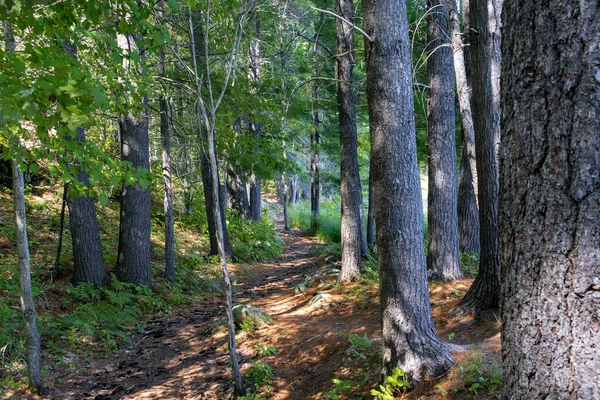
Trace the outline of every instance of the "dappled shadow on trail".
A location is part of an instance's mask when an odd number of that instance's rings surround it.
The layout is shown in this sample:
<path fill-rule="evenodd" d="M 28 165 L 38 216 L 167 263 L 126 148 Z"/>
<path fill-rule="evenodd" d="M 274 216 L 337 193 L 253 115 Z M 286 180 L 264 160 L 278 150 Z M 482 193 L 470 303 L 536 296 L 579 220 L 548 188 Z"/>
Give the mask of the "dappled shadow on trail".
<path fill-rule="evenodd" d="M 351 370 L 362 383 L 355 395 L 368 398 L 369 389 L 378 381 L 378 371 L 380 337 L 378 292 L 376 287 L 363 282 L 338 286 L 331 270 L 340 264 L 326 253 L 324 246 L 302 231 L 284 231 L 280 220 L 276 222 L 276 228 L 286 244 L 283 255 L 269 262 L 251 265 L 233 264 L 231 270 L 236 282 L 234 286 L 234 302 L 254 305 L 274 318 L 269 325 L 255 331 L 242 331 L 237 334 L 239 361 L 243 371 L 248 371 L 253 362 L 262 361 L 275 368 L 275 374 L 267 384 L 256 390 L 268 390 L 271 399 L 324 399 L 322 393 L 332 389 L 332 377 L 349 378 Z M 232 399 L 232 382 L 228 352 L 224 301 L 217 297 L 188 306 L 171 315 L 153 321 L 132 337 L 132 344 L 121 349 L 115 355 L 97 354 L 77 355 L 86 361 L 77 364 L 74 372 L 53 370 L 49 365 L 50 376 L 46 380 L 50 394 L 42 398 L 63 399 Z M 436 327 L 441 337 L 454 343 L 483 342 L 491 353 L 498 353 L 499 343 L 496 336 L 498 325 L 494 320 L 479 321 L 466 317 L 447 317 L 472 281 L 466 280 L 448 284 L 430 284 L 430 290 Z M 361 355 L 350 345 L 349 334 L 366 335 L 374 342 L 369 351 Z M 313 286 L 294 293 L 294 288 L 307 276 L 320 272 Z M 318 294 L 327 295 L 319 306 L 311 306 L 310 301 Z M 261 354 L 261 350 L 272 346 L 277 354 Z M 432 388 L 425 387 L 415 393 L 425 393 Z M 459 354 L 457 360 L 466 357 Z M 428 395 L 422 398 L 438 398 Z"/>

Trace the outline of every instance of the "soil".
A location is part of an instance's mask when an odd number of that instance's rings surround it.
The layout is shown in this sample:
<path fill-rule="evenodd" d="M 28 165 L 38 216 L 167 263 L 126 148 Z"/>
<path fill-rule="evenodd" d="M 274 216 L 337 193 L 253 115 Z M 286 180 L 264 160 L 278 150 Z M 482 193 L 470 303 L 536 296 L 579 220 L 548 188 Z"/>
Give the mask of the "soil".
<path fill-rule="evenodd" d="M 250 268 L 233 264 L 231 270 L 237 281 L 234 290 L 234 302 L 250 304 L 268 313 L 274 319 L 268 326 L 254 330 L 238 331 L 237 338 L 240 364 L 247 377 L 253 362 L 263 362 L 274 368 L 275 373 L 268 381 L 253 388 L 254 393 L 270 399 L 323 399 L 334 387 L 332 379 L 346 380 L 353 387 L 352 394 L 339 398 L 370 399 L 369 390 L 377 387 L 380 337 L 379 307 L 377 285 L 360 282 L 341 286 L 335 285 L 335 276 L 326 272 L 340 264 L 324 251 L 324 246 L 306 232 L 294 230 L 284 231 L 279 220 L 276 227 L 287 245 L 282 255 L 271 262 L 254 265 Z M 132 336 L 132 344 L 121 348 L 114 354 L 108 356 L 104 350 L 74 358 L 73 372 L 56 368 L 46 362 L 45 395 L 34 396 L 20 390 L 8 394 L 8 398 L 78 399 L 225 399 L 233 397 L 227 341 L 227 332 L 223 300 L 214 298 L 179 309 L 172 314 L 150 322 L 144 330 Z M 432 308 L 439 336 L 450 342 L 460 344 L 475 344 L 472 349 L 453 353 L 458 364 L 475 352 L 488 364 L 500 361 L 499 321 L 492 315 L 479 321 L 467 316 L 453 316 L 452 311 L 471 283 L 471 279 L 448 283 L 432 283 L 430 287 Z M 458 365 L 445 376 L 422 384 L 401 398 L 443 399 L 496 398 L 485 391 L 468 391 Z M 296 294 L 293 289 L 307 276 L 318 271 L 325 274 L 317 278 L 314 286 Z M 373 344 L 367 349 L 358 349 L 349 343 L 349 334 L 367 335 Z M 308 303 L 318 293 L 330 294 L 325 302 L 315 308 Z M 276 355 L 262 355 L 258 345 L 276 350 Z M 442 397 L 442 390 L 449 391 Z"/>

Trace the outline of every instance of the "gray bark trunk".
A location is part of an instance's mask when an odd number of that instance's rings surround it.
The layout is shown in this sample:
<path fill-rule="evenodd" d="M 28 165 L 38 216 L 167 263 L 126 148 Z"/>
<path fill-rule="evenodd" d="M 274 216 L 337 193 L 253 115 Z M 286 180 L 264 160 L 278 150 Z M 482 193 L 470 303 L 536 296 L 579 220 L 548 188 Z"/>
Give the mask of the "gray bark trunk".
<path fill-rule="evenodd" d="M 92 283 L 97 286 L 103 286 L 109 283 L 105 268 L 94 199 L 87 193 L 70 193 L 65 185 L 68 207 L 74 265 L 72 280 L 73 285 L 84 282 Z M 82 183 L 87 190 L 90 186 L 89 174 L 83 165 L 76 159 L 75 163 L 77 170 L 77 180 Z M 75 60 L 77 53 L 76 45 L 65 40 L 61 48 Z M 77 128 L 75 142 L 77 146 L 85 147 L 86 137 L 84 128 Z"/>
<path fill-rule="evenodd" d="M 455 280 L 464 277 L 460 266 L 458 234 L 457 197 L 455 134 L 455 100 L 453 71 L 454 67 L 451 42 L 448 0 L 428 0 L 428 50 L 430 54 L 427 65 L 429 85 L 428 112 L 428 172 L 429 176 L 428 205 L 428 249 L 427 262 L 429 278 L 433 280 Z"/>
<path fill-rule="evenodd" d="M 600 18 L 597 1 L 574 2 L 555 0 L 543 3 L 506 1 L 503 9 L 502 118 L 502 146 L 499 214 L 502 250 L 501 299 L 503 364 L 507 397 L 513 399 L 600 399 L 600 324 L 600 138 Z"/>
<path fill-rule="evenodd" d="M 242 178 L 234 171 L 232 166 L 228 166 L 227 171 L 226 185 L 228 196 L 228 202 L 232 210 L 240 217 L 244 219 L 250 219 L 250 207 L 248 199 L 248 195 L 246 189 L 246 184 Z"/>
<path fill-rule="evenodd" d="M 465 253 L 475 253 L 479 255 L 480 251 L 479 231 L 480 227 L 477 200 L 477 178 L 474 130 L 471 103 L 470 87 L 465 66 L 465 50 L 463 37 L 461 33 L 456 4 L 456 0 L 450 0 L 450 22 L 452 37 L 452 45 L 454 56 L 454 67 L 459 104 L 461 115 L 461 151 L 458 196 L 458 224 L 459 246 L 460 250 Z"/>
<path fill-rule="evenodd" d="M 369 252 L 374 252 L 375 246 L 375 222 L 374 209 L 373 186 L 373 175 L 370 168 L 369 175 L 369 185 L 368 208 L 366 236 Z"/>
<path fill-rule="evenodd" d="M 175 248 L 174 225 L 173 200 L 173 190 L 171 174 L 171 162 L 170 141 L 169 116 L 168 103 L 165 94 L 166 88 L 162 87 L 163 91 L 159 99 L 160 125 L 162 152 L 163 183 L 164 197 L 163 202 L 165 229 L 165 248 L 164 252 L 165 264 L 164 277 L 168 280 L 175 280 L 176 276 L 175 265 Z M 165 56 L 164 47 L 160 50 L 159 69 L 159 74 L 165 77 Z M 163 5 L 161 2 L 161 15 Z"/>
<path fill-rule="evenodd" d="M 336 22 L 336 69 L 338 110 L 340 130 L 341 216 L 341 245 L 342 249 L 341 269 L 338 281 L 343 282 L 353 281 L 357 279 L 362 270 L 362 253 L 367 253 L 362 216 L 362 191 L 359 173 L 357 127 L 355 100 L 352 85 L 352 73 L 354 66 L 354 48 L 353 27 L 337 17 Z M 354 22 L 354 8 L 352 0 L 336 0 L 336 12 L 347 21 Z"/>
<path fill-rule="evenodd" d="M 252 174 L 250 181 L 249 199 L 250 201 L 250 218 L 256 221 L 260 221 L 262 217 L 261 202 L 261 179 L 257 174 Z"/>
<path fill-rule="evenodd" d="M 15 220 L 18 262 L 19 266 L 19 275 L 21 306 L 25 326 L 26 338 L 26 358 L 28 370 L 29 386 L 34 392 L 39 392 L 42 386 L 40 363 L 40 334 L 37 325 L 37 316 L 33 296 L 31 282 L 30 260 L 27 235 L 26 206 L 24 194 L 24 181 L 23 174 L 19 167 L 18 162 L 12 161 L 12 174 Z M 4 21 L 4 39 L 7 52 L 11 53 L 15 51 L 15 41 L 11 23 Z"/>
<path fill-rule="evenodd" d="M 500 137 L 500 66 L 501 60 L 500 45 L 501 41 L 500 24 L 501 0 L 487 0 L 483 2 L 474 1 L 470 3 L 472 74 L 472 102 L 475 133 L 480 225 L 480 260 L 479 273 L 469 290 L 459 305 L 459 310 L 481 312 L 498 308 L 500 285 L 499 279 L 500 257 L 498 235 L 498 149 Z"/>
<path fill-rule="evenodd" d="M 313 86 L 312 113 L 313 130 L 311 134 L 310 147 L 310 166 L 311 188 L 311 232 L 316 234 L 317 228 L 317 218 L 320 212 L 320 191 L 319 168 L 320 121 L 318 105 L 320 86 L 319 81 L 314 81 Z M 313 46 L 313 77 L 317 74 L 317 57 L 320 53 L 320 49 L 319 44 L 320 40 L 320 35 L 316 31 Z"/>
<path fill-rule="evenodd" d="M 73 285 L 84 282 L 92 283 L 97 286 L 103 286 L 109 283 L 105 268 L 94 199 L 87 193 L 83 194 L 77 193 L 68 193 L 67 198 L 74 264 L 72 280 Z M 88 172 L 77 161 L 77 178 L 87 189 L 90 185 Z M 79 146 L 84 146 L 86 139 L 84 129 L 78 128 L 76 132 L 76 141 Z"/>
<path fill-rule="evenodd" d="M 383 348 L 382 375 L 389 375 L 395 367 L 400 367 L 412 382 L 420 380 L 426 375 L 438 376 L 444 374 L 454 363 L 445 343 L 438 337 L 433 324 L 427 285 L 427 274 L 423 243 L 422 220 L 422 203 L 416 149 L 410 47 L 406 5 L 403 0 L 365 0 L 363 4 L 364 28 L 373 40 L 366 42 L 367 70 L 367 93 L 370 120 L 372 168 L 378 255 L 380 274 L 380 303 Z"/>
<path fill-rule="evenodd" d="M 117 263 L 115 271 L 117 278 L 121 281 L 151 287 L 151 256 L 150 237 L 151 229 L 150 212 L 151 202 L 149 185 L 144 190 L 138 182 L 133 185 L 123 184 L 121 191 L 119 238 Z M 133 167 L 149 170 L 149 143 L 147 110 L 144 110 L 142 117 L 138 118 L 130 114 L 121 116 L 119 122 L 121 137 L 121 156 L 123 161 L 131 162 Z M 144 99 L 145 104 L 148 99 Z"/>

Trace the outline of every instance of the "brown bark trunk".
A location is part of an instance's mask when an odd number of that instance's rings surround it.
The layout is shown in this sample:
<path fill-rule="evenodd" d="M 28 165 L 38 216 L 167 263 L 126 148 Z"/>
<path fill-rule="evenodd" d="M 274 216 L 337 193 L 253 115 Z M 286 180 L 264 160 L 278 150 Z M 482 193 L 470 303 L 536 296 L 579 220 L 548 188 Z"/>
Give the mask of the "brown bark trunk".
<path fill-rule="evenodd" d="M 574 2 L 555 0 L 543 3 L 506 1 L 503 9 L 502 118 L 502 146 L 499 214 L 502 250 L 502 294 L 501 299 L 503 364 L 507 397 L 513 399 L 600 399 L 600 323 L 600 68 L 600 18 L 597 1 Z"/>
<path fill-rule="evenodd" d="M 380 273 L 380 302 L 383 348 L 382 375 L 389 375 L 395 367 L 400 367 L 414 383 L 427 375 L 440 376 L 454 364 L 445 344 L 437 335 L 433 323 L 427 286 L 427 275 L 423 243 L 422 220 L 422 203 L 416 149 L 410 47 L 406 5 L 403 0 L 367 0 L 363 2 L 364 27 L 366 32 L 374 40 L 366 42 L 367 70 L 367 94 L 369 106 L 373 184 L 375 203 L 378 257 Z"/>
<path fill-rule="evenodd" d="M 457 197 L 455 134 L 455 102 L 453 68 L 454 68 L 451 44 L 448 0 L 429 0 L 427 4 L 429 9 L 428 20 L 428 48 L 429 56 L 427 65 L 429 86 L 428 107 L 428 172 L 429 176 L 428 205 L 428 252 L 427 259 L 428 275 L 431 280 L 455 280 L 464 277 L 460 266 L 458 234 Z"/>

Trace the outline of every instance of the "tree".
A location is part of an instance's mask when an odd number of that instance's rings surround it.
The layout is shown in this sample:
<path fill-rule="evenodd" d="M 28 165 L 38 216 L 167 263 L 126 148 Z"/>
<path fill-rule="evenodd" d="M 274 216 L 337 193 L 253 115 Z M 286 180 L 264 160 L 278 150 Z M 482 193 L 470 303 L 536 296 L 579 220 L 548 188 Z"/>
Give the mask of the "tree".
<path fill-rule="evenodd" d="M 475 132 L 475 138 L 479 207 L 480 233 L 480 244 L 481 248 L 479 272 L 471 287 L 459 305 L 459 309 L 479 313 L 498 307 L 500 286 L 499 278 L 500 258 L 498 235 L 498 149 L 500 136 L 500 65 L 501 61 L 500 44 L 501 40 L 500 25 L 501 0 L 486 0 L 486 2 L 470 1 L 472 74 L 472 101 Z"/>
<path fill-rule="evenodd" d="M 457 184 L 455 176 L 456 155 L 455 144 L 455 100 L 453 71 L 454 67 L 451 44 L 448 0 L 428 0 L 428 50 L 430 54 L 427 65 L 429 85 L 428 108 L 428 172 L 429 176 L 428 205 L 428 247 L 427 264 L 430 280 L 450 280 L 459 279 L 463 276 L 460 265 L 458 238 L 457 195 Z"/>
<path fill-rule="evenodd" d="M 556 399 L 600 399 L 598 375 L 600 368 L 600 326 L 597 319 L 600 305 L 600 126 L 598 117 L 600 110 L 600 52 L 600 16 L 595 2 L 575 3 L 557 0 L 541 4 L 506 0 L 503 8 L 502 119 L 502 142 L 500 181 L 501 278 L 502 282 L 501 309 L 504 377 L 508 396 L 515 399 L 551 398 Z"/>
<path fill-rule="evenodd" d="M 122 185 L 121 194 L 119 234 L 117 263 L 115 273 L 118 279 L 124 282 L 151 287 L 151 256 L 150 237 L 151 229 L 150 212 L 151 202 L 149 184 L 140 180 L 133 182 L 126 182 Z M 129 110 L 119 116 L 119 127 L 121 139 L 121 155 L 122 161 L 127 162 L 142 175 L 150 170 L 147 95 L 142 95 L 142 107 L 138 104 L 128 103 Z M 125 52 L 140 51 L 132 34 L 119 34 L 118 39 L 119 47 Z M 133 69 L 133 65 L 128 65 L 128 69 Z"/>
<path fill-rule="evenodd" d="M 321 140 L 320 133 L 321 122 L 318 104 L 321 85 L 320 81 L 315 79 L 313 83 L 312 112 L 312 116 L 313 130 L 310 137 L 310 168 L 311 190 L 311 232 L 316 233 L 317 229 L 317 218 L 320 213 L 320 194 L 321 190 L 320 185 L 319 162 L 320 144 Z M 320 23 L 315 22 L 315 30 L 312 47 L 313 51 L 313 76 L 316 77 L 318 71 L 317 64 L 320 53 L 320 45 L 321 37 L 320 30 L 323 22 L 319 18 Z"/>
<path fill-rule="evenodd" d="M 470 78 L 467 73 L 466 48 L 460 28 L 457 9 L 456 0 L 450 0 L 449 4 L 450 8 L 450 23 L 452 39 L 452 46 L 454 57 L 454 67 L 457 91 L 461 116 L 461 147 L 458 196 L 458 225 L 459 247 L 462 252 L 480 254 L 480 249 L 479 231 L 480 229 L 477 200 L 477 177 L 475 147 L 475 137 L 471 107 L 471 99 Z M 463 28 L 466 33 L 468 29 L 468 10 L 463 8 Z"/>
<path fill-rule="evenodd" d="M 352 72 L 354 65 L 354 49 L 353 26 L 340 18 L 336 18 L 336 33 L 337 53 L 336 62 L 337 96 L 340 131 L 341 209 L 341 239 L 342 251 L 341 270 L 339 278 L 340 283 L 356 280 L 362 269 L 362 255 L 367 254 L 366 239 L 364 232 L 362 190 L 359 173 L 357 127 L 355 100 L 352 85 Z M 354 8 L 352 0 L 337 0 L 336 11 L 341 17 L 350 22 L 354 21 Z"/>
<path fill-rule="evenodd" d="M 72 193 L 67 192 L 67 202 L 69 210 L 69 221 L 72 240 L 74 267 L 71 282 L 75 285 L 79 283 L 86 282 L 99 286 L 107 285 L 108 279 L 105 268 L 94 199 L 89 194 L 90 182 L 89 173 L 75 155 L 74 164 L 76 171 L 77 182 L 75 186 L 71 185 Z M 86 136 L 84 128 L 77 128 L 75 139 L 68 138 L 79 151 L 75 152 L 81 154 L 85 152 L 86 142 Z M 76 62 L 77 47 L 69 41 L 64 40 L 62 46 L 65 52 L 71 56 L 72 60 Z M 79 185 L 84 185 L 80 190 L 76 189 Z"/>
<path fill-rule="evenodd" d="M 366 41 L 367 71 L 367 95 L 370 121 L 372 166 L 378 257 L 380 273 L 380 305 L 382 324 L 383 356 L 382 375 L 390 375 L 395 367 L 400 367 L 413 382 L 422 379 L 424 374 L 438 376 L 446 372 L 454 363 L 446 345 L 437 335 L 433 323 L 427 287 L 427 275 L 423 243 L 422 220 L 422 206 L 416 148 L 409 37 L 406 4 L 401 0 L 388 1 L 368 0 L 363 2 L 364 30 L 369 36 Z"/>
<path fill-rule="evenodd" d="M 160 124 L 162 155 L 162 171 L 164 198 L 163 202 L 165 229 L 165 241 L 164 260 L 165 266 L 164 275 L 165 279 L 174 280 L 176 276 L 175 265 L 175 247 L 174 226 L 173 203 L 173 189 L 171 173 L 171 155 L 168 102 L 166 96 L 166 87 L 163 85 L 159 99 Z M 159 75 L 164 78 L 165 76 L 165 54 L 164 43 L 161 47 L 159 57 Z M 163 3 L 161 7 L 160 15 L 162 16 L 162 11 Z"/>
<path fill-rule="evenodd" d="M 20 167 L 18 160 L 12 160 L 13 191 L 17 248 L 19 268 L 19 278 L 22 313 L 25 325 L 26 341 L 26 358 L 28 370 L 29 386 L 37 393 L 41 388 L 42 382 L 40 364 L 40 350 L 41 344 L 39 331 L 37 325 L 37 315 L 34 302 L 31 281 L 29 248 L 28 244 L 23 172 Z M 12 25 L 5 20 L 4 25 L 4 40 L 7 53 L 14 53 L 16 48 Z"/>
<path fill-rule="evenodd" d="M 67 194 L 67 202 L 69 210 L 69 223 L 71 233 L 74 264 L 73 276 L 71 281 L 74 285 L 79 283 L 86 282 L 99 286 L 107 285 L 108 280 L 105 268 L 94 199 L 87 192 L 79 193 L 75 188 L 72 193 Z M 76 161 L 77 175 L 77 180 L 88 190 L 90 186 L 88 172 L 82 167 L 80 162 Z M 75 140 L 78 146 L 84 148 L 86 140 L 84 128 L 77 128 Z"/>

